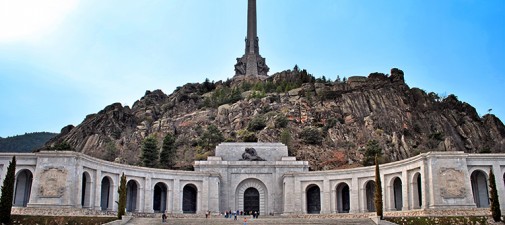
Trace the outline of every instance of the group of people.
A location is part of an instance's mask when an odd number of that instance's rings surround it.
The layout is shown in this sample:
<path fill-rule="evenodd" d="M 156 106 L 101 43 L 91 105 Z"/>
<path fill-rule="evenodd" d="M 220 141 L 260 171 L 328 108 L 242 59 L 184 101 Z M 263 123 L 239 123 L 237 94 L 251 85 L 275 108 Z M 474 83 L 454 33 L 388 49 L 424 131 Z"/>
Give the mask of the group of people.
<path fill-rule="evenodd" d="M 237 216 L 248 215 L 252 216 L 252 218 L 258 218 L 260 214 L 258 211 L 252 211 L 246 212 L 237 210 L 235 211 L 227 210 L 229 211 L 225 211 L 223 215 L 224 215 L 225 218 L 234 218 L 234 220 L 237 220 Z"/>

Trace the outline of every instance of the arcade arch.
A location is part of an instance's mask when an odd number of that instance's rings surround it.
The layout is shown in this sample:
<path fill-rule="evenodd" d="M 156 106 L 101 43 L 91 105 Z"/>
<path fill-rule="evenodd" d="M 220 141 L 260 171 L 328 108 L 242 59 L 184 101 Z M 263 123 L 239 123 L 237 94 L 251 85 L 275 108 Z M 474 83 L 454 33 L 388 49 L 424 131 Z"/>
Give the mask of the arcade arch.
<path fill-rule="evenodd" d="M 349 213 L 350 209 L 350 189 L 348 184 L 346 183 L 342 183 L 338 185 L 337 186 L 336 190 L 337 196 L 337 212 L 340 213 Z"/>
<path fill-rule="evenodd" d="M 478 208 L 484 208 L 489 207 L 489 198 L 488 187 L 487 176 L 484 171 L 479 170 L 475 170 L 471 175 L 470 180 L 471 180 L 472 192 L 474 200 L 475 203 Z"/>
<path fill-rule="evenodd" d="M 113 180 L 108 176 L 106 176 L 102 178 L 101 185 L 101 195 L 100 206 L 101 210 L 112 210 L 113 208 L 113 192 L 114 194 L 113 185 Z"/>
<path fill-rule="evenodd" d="M 33 175 L 31 171 L 27 169 L 22 169 L 24 170 L 19 171 L 16 177 L 14 198 L 13 205 L 16 206 L 26 207 L 29 201 L 30 197 L 31 190 L 33 178 Z"/>
<path fill-rule="evenodd" d="M 310 214 L 320 214 L 321 208 L 321 206 L 320 189 L 318 185 L 312 184 L 307 187 L 306 191 L 306 195 L 307 213 Z"/>
<path fill-rule="evenodd" d="M 375 200 L 374 202 L 375 194 L 375 185 L 376 185 L 375 181 L 371 180 L 367 182 L 366 181 L 365 188 L 366 206 L 366 210 L 369 212 L 374 212 L 376 211 L 375 206 Z"/>
<path fill-rule="evenodd" d="M 182 204 L 183 213 L 191 214 L 195 214 L 197 211 L 197 194 L 198 190 L 196 186 L 193 184 L 188 184 L 184 186 L 183 191 L 183 206 Z"/>
<path fill-rule="evenodd" d="M 91 188 L 93 185 L 91 177 L 89 173 L 87 172 L 83 172 L 82 177 L 82 181 L 81 179 L 82 184 L 81 189 L 81 207 L 86 208 L 90 208 L 91 206 Z"/>
<path fill-rule="evenodd" d="M 127 183 L 126 187 L 127 197 L 126 211 L 129 212 L 135 212 L 137 209 L 138 204 L 139 196 L 140 193 L 138 189 L 139 185 L 138 185 L 137 181 L 133 180 L 129 180 Z"/>
<path fill-rule="evenodd" d="M 167 185 L 161 182 L 159 182 L 155 184 L 153 191 L 153 210 L 156 212 L 162 212 L 166 211 L 168 191 Z"/>

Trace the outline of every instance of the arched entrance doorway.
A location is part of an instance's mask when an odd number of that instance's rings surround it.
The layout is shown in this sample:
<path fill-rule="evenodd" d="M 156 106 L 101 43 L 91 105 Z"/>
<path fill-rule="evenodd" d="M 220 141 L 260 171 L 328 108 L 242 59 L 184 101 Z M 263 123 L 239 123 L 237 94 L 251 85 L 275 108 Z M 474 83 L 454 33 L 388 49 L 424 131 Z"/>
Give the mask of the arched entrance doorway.
<path fill-rule="evenodd" d="M 15 189 L 13 205 L 16 206 L 26 207 L 28 202 L 29 202 L 32 183 L 33 178 L 33 174 L 29 170 L 25 169 L 20 171 L 16 177 Z"/>
<path fill-rule="evenodd" d="M 183 213 L 192 213 L 192 214 L 196 213 L 197 209 L 197 187 L 191 184 L 187 184 L 183 189 Z"/>
<path fill-rule="evenodd" d="M 402 188 L 402 182 L 400 178 L 398 177 L 397 176 L 394 180 L 393 185 L 393 192 L 394 202 L 394 206 L 396 210 L 401 211 L 403 207 L 403 203 Z"/>
<path fill-rule="evenodd" d="M 138 186 L 136 182 L 137 181 L 131 180 L 127 182 L 127 186 L 126 190 L 127 194 L 127 200 L 126 211 L 129 212 L 135 212 L 137 208 L 137 202 Z"/>
<path fill-rule="evenodd" d="M 487 179 L 485 173 L 481 171 L 477 170 L 471 174 L 471 181 L 472 191 L 475 203 L 478 208 L 484 208 L 489 207 L 489 199 L 488 188 Z"/>
<path fill-rule="evenodd" d="M 255 188 L 251 187 L 247 189 L 246 189 L 244 193 L 244 212 L 248 213 L 251 212 L 260 212 L 260 196 L 259 191 Z"/>
<path fill-rule="evenodd" d="M 371 180 L 367 182 L 365 186 L 366 204 L 366 208 L 368 212 L 374 212 L 376 211 L 375 206 L 375 200 L 374 202 L 375 194 L 375 185 L 376 185 L 375 181 L 374 181 Z"/>
<path fill-rule="evenodd" d="M 346 183 L 342 183 L 337 186 L 337 191 L 336 189 L 337 195 L 337 212 L 340 213 L 349 213 L 350 207 L 350 198 L 349 187 Z"/>
<path fill-rule="evenodd" d="M 167 196 L 167 186 L 163 183 L 158 183 L 154 186 L 153 203 L 153 210 L 156 212 L 163 212 L 166 210 Z"/>
<path fill-rule="evenodd" d="M 321 210 L 320 195 L 320 188 L 316 185 L 311 185 L 309 186 L 308 186 L 306 191 L 307 209 L 307 213 L 310 214 L 319 214 Z"/>
<path fill-rule="evenodd" d="M 112 210 L 113 204 L 112 206 L 113 194 L 113 185 L 112 180 L 110 177 L 106 176 L 102 179 L 101 184 L 101 199 L 100 204 L 101 210 Z"/>
<path fill-rule="evenodd" d="M 238 184 L 235 191 L 235 206 L 237 210 L 243 210 L 244 212 L 255 211 L 259 212 L 262 215 L 266 215 L 270 212 L 268 208 L 268 192 L 267 188 L 263 182 L 257 179 L 253 178 L 245 179 Z M 233 208 L 230 210 L 234 210 Z"/>
<path fill-rule="evenodd" d="M 413 178 L 412 186 L 413 194 L 412 192 L 413 198 L 413 207 L 414 209 L 418 209 L 421 208 L 422 204 L 422 190 L 421 179 L 421 175 L 420 173 L 416 173 Z"/>
<path fill-rule="evenodd" d="M 84 172 L 82 177 L 81 198 L 81 205 L 83 208 L 87 208 L 91 207 L 91 199 L 90 195 L 92 183 L 89 173 L 85 172 Z"/>

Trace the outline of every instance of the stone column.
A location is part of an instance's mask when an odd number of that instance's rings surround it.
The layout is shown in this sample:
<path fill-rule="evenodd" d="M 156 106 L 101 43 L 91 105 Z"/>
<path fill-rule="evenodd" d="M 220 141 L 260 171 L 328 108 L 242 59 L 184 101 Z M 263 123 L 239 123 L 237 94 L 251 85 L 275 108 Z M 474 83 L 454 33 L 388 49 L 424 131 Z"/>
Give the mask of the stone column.
<path fill-rule="evenodd" d="M 144 201 L 143 207 L 143 211 L 141 212 L 154 213 L 153 204 L 153 199 L 152 182 L 152 178 L 150 177 L 146 177 L 145 180 L 144 187 L 144 191 L 142 192 L 144 196 L 142 199 L 142 195 L 141 197 L 141 201 L 143 199 Z"/>
<path fill-rule="evenodd" d="M 421 201 L 421 209 L 427 209 L 428 201 L 428 200 L 427 196 L 429 195 L 428 184 L 427 179 L 429 178 L 427 170 L 425 166 L 426 162 L 426 159 L 423 159 L 423 160 L 420 167 L 421 181 L 421 185 L 422 191 L 421 189 L 422 199 L 418 200 Z"/>
<path fill-rule="evenodd" d="M 120 184 L 120 174 L 116 174 L 113 179 L 114 179 L 112 191 L 113 197 L 111 204 L 113 205 L 113 211 L 118 211 L 118 204 L 114 203 L 119 200 L 119 195 L 118 191 L 117 191 Z"/>
<path fill-rule="evenodd" d="M 101 209 L 101 170 L 97 169 L 95 175 L 95 204 L 96 202 L 94 209 L 100 211 Z"/>
<path fill-rule="evenodd" d="M 180 180 L 176 178 L 174 180 L 173 200 L 173 212 L 177 214 L 182 214 L 182 191 L 180 185 Z"/>
<path fill-rule="evenodd" d="M 408 211 L 409 209 L 409 179 L 407 170 L 403 170 L 402 173 L 401 177 L 402 181 L 402 211 Z"/>
<path fill-rule="evenodd" d="M 286 174 L 284 175 L 283 184 L 283 197 L 284 201 L 283 214 L 294 214 L 295 212 L 295 200 L 294 196 L 296 196 L 296 192 L 294 192 L 294 175 L 292 174 Z"/>
<path fill-rule="evenodd" d="M 336 192 L 336 188 L 332 188 L 331 190 L 330 199 L 330 212 L 333 214 L 337 212 L 336 205 L 337 204 L 336 199 L 337 194 Z"/>
<path fill-rule="evenodd" d="M 360 190 L 359 186 L 358 177 L 354 176 L 353 177 L 351 182 L 350 191 L 350 213 L 356 213 L 360 212 L 359 199 L 359 190 Z"/>
<path fill-rule="evenodd" d="M 321 214 L 328 214 L 331 212 L 330 209 L 330 198 L 332 198 L 335 196 L 330 196 L 331 192 L 330 183 L 326 177 L 323 181 L 322 187 L 321 202 Z"/>
<path fill-rule="evenodd" d="M 256 0 L 248 0 L 248 11 L 247 32 L 247 36 L 248 46 L 250 46 L 247 53 L 245 54 L 253 54 L 258 53 L 259 55 L 259 52 L 255 52 L 256 45 L 257 31 L 257 21 L 256 4 Z"/>
<path fill-rule="evenodd" d="M 208 205 L 207 210 L 209 210 L 212 212 L 219 212 L 220 207 L 219 204 L 219 199 L 220 181 L 218 175 L 213 175 L 209 178 L 208 187 Z"/>

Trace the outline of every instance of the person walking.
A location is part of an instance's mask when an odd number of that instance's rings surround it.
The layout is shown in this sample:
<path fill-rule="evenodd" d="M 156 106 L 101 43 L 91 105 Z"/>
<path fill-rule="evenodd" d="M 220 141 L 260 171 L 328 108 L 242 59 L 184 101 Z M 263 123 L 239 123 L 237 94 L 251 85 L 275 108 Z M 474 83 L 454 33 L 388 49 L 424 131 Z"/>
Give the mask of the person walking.
<path fill-rule="evenodd" d="M 247 225 L 247 217 L 244 217 L 244 225 Z"/>
<path fill-rule="evenodd" d="M 166 213 L 165 215 L 165 211 L 162 215 L 162 223 L 165 223 L 167 218 Z"/>

